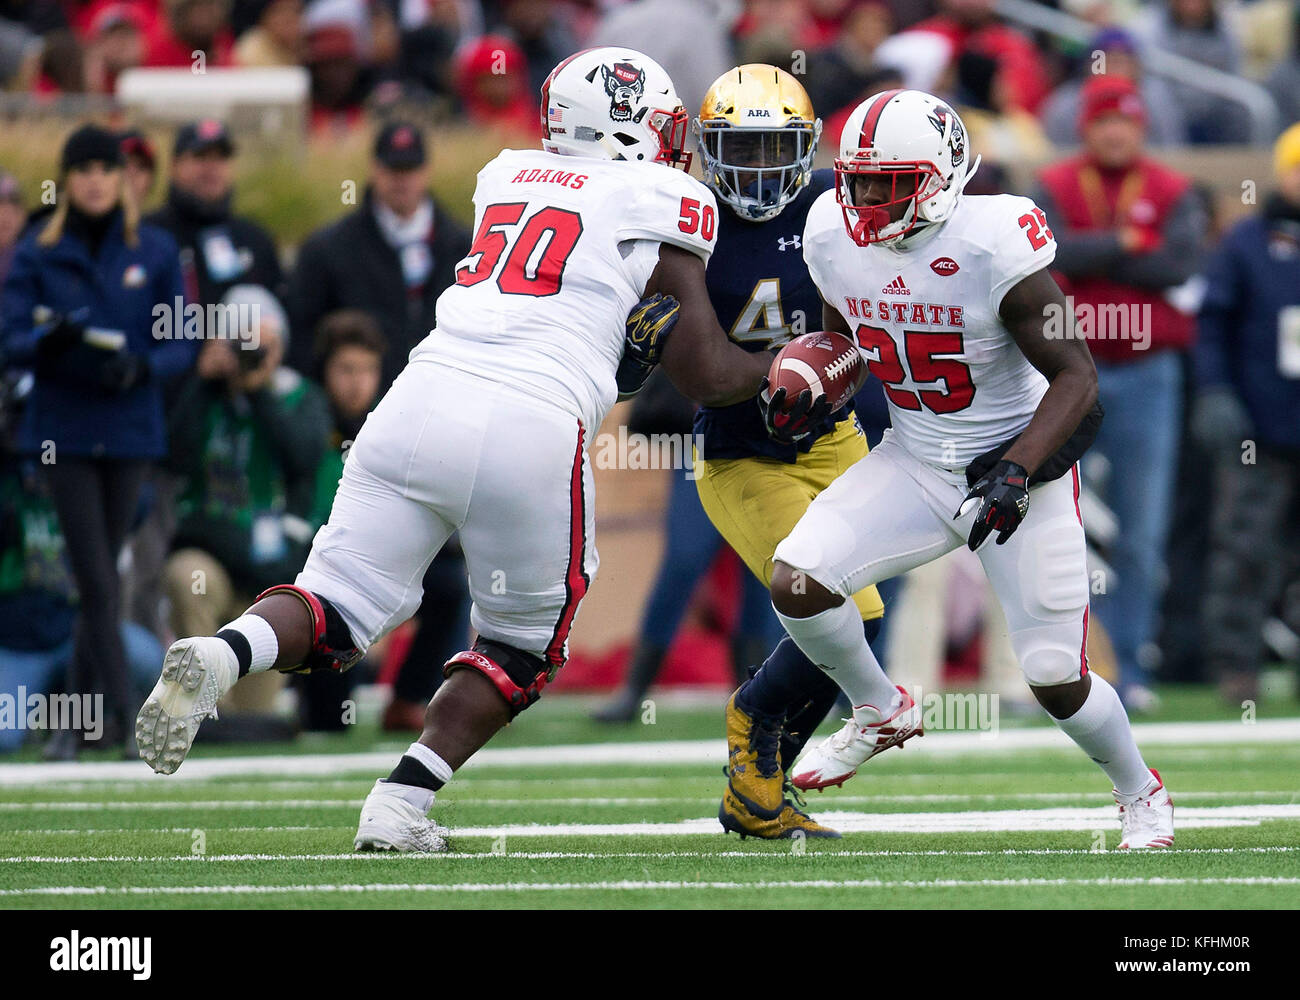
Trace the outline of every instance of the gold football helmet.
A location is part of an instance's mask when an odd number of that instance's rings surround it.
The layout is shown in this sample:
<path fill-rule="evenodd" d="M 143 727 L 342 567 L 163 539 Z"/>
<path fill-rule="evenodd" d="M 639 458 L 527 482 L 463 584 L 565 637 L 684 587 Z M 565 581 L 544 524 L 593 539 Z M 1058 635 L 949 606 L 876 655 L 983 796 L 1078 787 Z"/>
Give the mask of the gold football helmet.
<path fill-rule="evenodd" d="M 717 196 L 743 219 L 755 222 L 767 221 L 779 214 L 809 180 L 813 158 L 822 127 L 804 87 L 787 71 L 768 64 L 746 64 L 727 71 L 710 86 L 694 124 L 704 169 L 704 179 Z"/>

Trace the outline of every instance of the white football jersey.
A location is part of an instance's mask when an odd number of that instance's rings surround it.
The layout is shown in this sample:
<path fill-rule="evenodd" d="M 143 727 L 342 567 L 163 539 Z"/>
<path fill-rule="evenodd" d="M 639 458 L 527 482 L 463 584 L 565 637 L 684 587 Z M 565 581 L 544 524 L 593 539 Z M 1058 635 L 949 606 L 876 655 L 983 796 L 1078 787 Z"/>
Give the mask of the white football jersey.
<path fill-rule="evenodd" d="M 657 263 L 659 243 L 671 243 L 697 253 L 706 263 L 716 242 L 717 208 L 713 195 L 704 185 L 682 172 L 663 165 L 558 155 L 540 150 L 505 150 L 479 172 L 475 194 L 475 241 L 457 269 L 457 281 L 437 299 L 435 329 L 411 352 L 410 361 L 434 360 L 517 388 L 565 407 L 594 431 L 616 399 L 615 373 L 623 352 L 626 316 L 640 298 Z"/>
<path fill-rule="evenodd" d="M 810 210 L 804 234 L 804 254 L 811 274 L 825 301 L 838 310 L 853 330 L 865 363 L 885 387 L 895 436 L 906 449 L 922 461 L 951 470 L 962 470 L 973 458 L 1025 430 L 1047 386 L 1047 381 L 1026 359 L 1000 321 L 997 311 L 1006 292 L 1023 278 L 1051 264 L 1057 248 L 1044 215 L 1029 198 L 1007 195 L 962 197 L 951 217 L 901 250 L 880 245 L 858 246 L 847 233 L 834 190 L 824 193 Z"/>

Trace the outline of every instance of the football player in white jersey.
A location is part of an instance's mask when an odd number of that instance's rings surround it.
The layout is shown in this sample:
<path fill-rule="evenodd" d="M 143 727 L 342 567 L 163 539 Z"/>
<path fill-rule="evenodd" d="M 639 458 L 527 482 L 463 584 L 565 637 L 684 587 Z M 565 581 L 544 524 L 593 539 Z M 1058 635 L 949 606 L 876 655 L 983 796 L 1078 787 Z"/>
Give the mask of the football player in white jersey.
<path fill-rule="evenodd" d="M 1095 370 L 1085 340 L 1059 334 L 1069 328 L 1064 297 L 1048 271 L 1056 250 L 1045 215 L 1028 199 L 1009 195 L 962 196 L 974 169 L 961 119 L 946 103 L 920 91 L 896 90 L 874 95 L 854 109 L 840 138 L 836 190 L 824 193 L 810 211 L 804 233 L 804 256 L 824 301 L 824 326 L 856 341 L 869 371 L 884 383 L 893 423 L 880 445 L 823 491 L 776 550 L 771 594 L 781 622 L 804 653 L 837 681 L 855 706 L 843 729 L 809 751 L 793 768 L 792 783 L 804 789 L 839 785 L 874 755 L 921 733 L 921 710 L 906 691 L 890 683 L 868 646 L 850 595 L 868 585 L 905 572 L 966 543 L 977 552 L 1005 613 L 1013 647 L 1034 696 L 1058 724 L 1110 777 L 1121 812 L 1121 848 L 1166 847 L 1173 841 L 1173 807 L 1159 776 L 1143 760 L 1115 689 L 1087 668 L 1088 588 L 1077 463 L 1100 424 Z M 780 389 L 766 403 L 769 431 L 780 436 L 777 417 L 785 403 Z M 828 405 L 818 399 L 792 430 L 796 433 Z"/>
<path fill-rule="evenodd" d="M 541 90 L 542 150 L 505 150 L 477 176 L 475 241 L 437 307 L 437 324 L 366 423 L 350 450 L 331 514 L 295 583 L 273 587 L 216 636 L 181 639 L 167 651 L 161 678 L 139 713 L 136 732 L 141 755 L 157 772 L 172 773 L 188 753 L 200 724 L 240 676 L 268 669 L 344 669 L 417 609 L 425 568 L 453 531 L 459 532 L 468 567 L 476 643 L 447 662 L 444 682 L 427 709 L 424 732 L 366 798 L 355 843 L 358 850 L 443 851 L 447 832 L 426 818 L 436 792 L 468 758 L 537 697 L 564 663 L 574 615 L 597 570 L 588 442 L 618 395 L 637 391 L 657 361 L 682 393 L 715 406 L 754 395 L 771 359 L 732 345 L 717 323 L 706 289 L 705 268 L 716 239 L 717 207 L 711 191 L 685 173 L 687 116 L 664 69 L 638 51 L 603 47 L 578 53 L 556 67 Z"/>

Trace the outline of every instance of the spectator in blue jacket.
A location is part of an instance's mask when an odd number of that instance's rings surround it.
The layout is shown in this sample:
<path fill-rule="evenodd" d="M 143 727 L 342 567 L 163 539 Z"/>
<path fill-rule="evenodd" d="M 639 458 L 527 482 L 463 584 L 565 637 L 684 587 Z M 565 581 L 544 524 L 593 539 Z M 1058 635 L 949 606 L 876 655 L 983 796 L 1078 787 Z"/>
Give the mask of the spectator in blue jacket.
<path fill-rule="evenodd" d="M 1298 545 L 1296 507 L 1300 500 L 1300 126 L 1298 122 L 1281 135 L 1275 147 L 1276 190 L 1268 196 L 1260 213 L 1237 224 L 1225 236 L 1208 269 L 1208 285 L 1199 318 L 1199 341 L 1194 355 L 1198 392 L 1192 408 L 1191 432 L 1220 465 L 1204 605 L 1206 665 L 1217 678 L 1222 695 L 1234 704 L 1258 696 L 1258 672 L 1263 653 L 1262 627 L 1286 583 Z"/>
<path fill-rule="evenodd" d="M 106 723 L 102 740 L 126 740 L 129 714 L 127 668 L 118 626 L 121 600 L 116 560 L 136 507 L 147 465 L 166 454 L 166 441 L 161 382 L 190 368 L 198 345 L 182 338 L 183 316 L 168 316 L 184 301 L 177 245 L 165 231 L 140 223 L 137 206 L 124 182 L 122 149 L 116 133 L 88 124 L 71 133 L 62 150 L 57 208 L 19 244 L 0 298 L 0 321 L 7 364 L 32 369 L 36 379 L 19 433 L 19 449 L 39 458 L 64 536 L 81 602 L 74 661 L 67 687 L 70 692 L 103 694 Z M 50 756 L 73 757 L 79 749 L 81 733 L 65 731 L 52 742 Z"/>

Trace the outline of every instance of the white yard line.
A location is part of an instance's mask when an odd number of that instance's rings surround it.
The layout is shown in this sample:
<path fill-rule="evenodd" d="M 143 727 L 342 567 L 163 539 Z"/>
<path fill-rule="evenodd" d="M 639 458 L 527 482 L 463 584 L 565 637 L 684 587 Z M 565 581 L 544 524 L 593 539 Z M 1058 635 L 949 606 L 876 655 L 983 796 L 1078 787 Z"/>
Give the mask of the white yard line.
<path fill-rule="evenodd" d="M 912 813 L 868 813 L 848 811 L 816 811 L 813 818 L 843 833 L 911 833 L 1111 830 L 1117 819 L 1114 805 L 1108 807 Z M 453 836 L 472 837 L 603 836 L 717 834 L 720 826 L 714 817 L 675 822 L 603 824 L 596 823 L 504 825 L 476 827 L 453 827 Z M 1280 805 L 1249 805 L 1218 807 L 1183 807 L 1178 810 L 1178 829 L 1218 827 L 1256 826 L 1265 820 L 1278 819 L 1300 820 L 1300 804 Z"/>
<path fill-rule="evenodd" d="M 760 860 L 785 856 L 785 852 L 744 851 L 732 850 L 715 852 L 685 851 L 648 852 L 515 851 L 493 852 L 454 852 L 435 854 L 393 854 L 377 852 L 357 853 L 279 854 L 271 853 L 199 855 L 183 854 L 164 856 L 120 855 L 88 856 L 26 856 L 0 857 L 0 864 L 74 864 L 97 863 L 154 864 L 161 862 L 185 862 L 228 863 L 232 862 L 343 861 L 375 862 L 472 860 L 478 863 L 490 858 L 517 860 L 580 860 L 745 858 Z M 815 850 L 803 856 L 822 858 L 889 858 L 928 857 L 977 858 L 1031 856 L 1102 856 L 1113 852 L 1080 849 L 1006 849 L 1002 850 L 942 850 L 920 851 L 872 850 Z M 1300 846 L 1263 846 L 1236 848 L 1170 848 L 1161 850 L 1160 855 L 1239 854 L 1246 855 L 1300 852 Z"/>
<path fill-rule="evenodd" d="M 610 796 L 531 796 L 491 797 L 475 795 L 466 785 L 457 786 L 460 796 L 439 798 L 438 805 L 479 806 L 593 805 L 600 806 L 713 803 L 720 797 L 716 794 L 685 796 L 680 795 Z M 1010 799 L 1038 802 L 1058 802 L 1074 800 L 1111 801 L 1111 794 L 1094 791 L 1056 792 L 1027 792 L 1005 791 L 973 793 L 905 793 L 856 795 L 833 792 L 825 802 L 837 805 L 891 803 L 956 803 Z M 194 805 L 233 808 L 258 805 L 271 806 L 288 802 L 296 806 L 314 803 L 322 805 L 358 804 L 365 798 L 363 793 L 348 799 L 278 799 L 271 797 L 252 799 L 155 799 L 111 800 L 110 807 L 126 809 L 134 805 L 153 807 Z M 1195 798 L 1212 800 L 1249 799 L 1300 801 L 1300 788 L 1255 790 L 1190 790 L 1179 787 L 1176 791 L 1180 801 Z M 46 808 L 94 808 L 107 800 L 76 800 L 57 798 L 33 798 L 18 802 L 0 803 L 0 810 L 21 811 L 25 804 L 40 804 Z M 335 784 L 305 781 L 283 783 L 299 791 Z M 226 791 L 228 786 L 223 784 L 211 791 Z M 814 802 L 822 799 L 819 795 L 810 797 Z"/>
<path fill-rule="evenodd" d="M 875 813 L 848 811 L 817 811 L 815 819 L 844 833 L 922 833 L 1043 831 L 1110 831 L 1115 824 L 1116 814 L 1113 806 L 1077 807 L 983 811 Z M 715 816 L 671 822 L 515 824 L 487 826 L 453 826 L 453 836 L 491 838 L 573 836 L 605 837 L 636 836 L 718 835 L 720 828 Z M 1178 807 L 1178 829 L 1255 826 L 1267 820 L 1300 820 L 1300 804 L 1245 804 L 1230 806 L 1204 807 Z M 175 832 L 170 828 L 159 831 L 124 829 L 120 832 Z M 253 828 L 271 830 L 277 827 Z"/>
<path fill-rule="evenodd" d="M 465 767 L 471 771 L 494 767 L 524 768 L 619 764 L 649 766 L 724 764 L 726 759 L 725 742 L 717 740 L 635 742 L 512 748 L 483 748 Z M 178 773 L 165 779 L 171 782 L 240 775 L 270 775 L 284 777 L 319 775 L 333 778 L 348 772 L 386 773 L 401 755 L 395 751 L 355 753 L 201 758 L 186 762 Z M 1136 724 L 1132 729 L 1141 746 L 1237 745 L 1263 743 L 1300 743 L 1300 719 L 1257 720 L 1253 722 L 1185 722 Z M 1009 753 L 1039 750 L 1075 750 L 1069 739 L 1053 727 L 1001 730 L 997 734 L 939 732 L 908 744 L 910 757 Z M 43 785 L 66 781 L 109 780 L 162 780 L 140 762 L 79 762 L 0 764 L 0 785 Z"/>
<path fill-rule="evenodd" d="M 1074 886 L 1106 887 L 1125 886 L 1166 887 L 1205 885 L 1272 886 L 1300 885 L 1300 878 L 1255 876 L 1251 877 L 1146 877 L 986 879 L 882 880 L 871 879 L 839 880 L 817 879 L 771 881 L 635 881 L 463 883 L 377 883 L 341 884 L 180 886 L 154 887 L 60 886 L 0 890 L 0 897 L 36 896 L 277 895 L 300 893 L 325 894 L 352 894 L 402 892 L 448 893 L 640 891 L 680 891 L 684 890 L 745 891 L 783 889 L 934 889 L 990 887 L 1051 888 Z"/>
<path fill-rule="evenodd" d="M 25 800 L 21 802 L 0 802 L 0 812 L 184 809 L 218 809 L 342 807 L 358 807 L 364 798 L 364 793 L 348 799 L 200 799 L 68 800 L 55 798 Z M 614 807 L 701 804 L 717 803 L 719 795 L 689 796 L 646 796 L 482 797 L 466 792 L 463 797 L 440 800 L 438 806 L 542 808 L 547 806 Z M 925 804 L 988 802 L 1009 800 L 1031 802 L 1111 801 L 1109 793 L 1071 792 L 908 793 L 871 795 L 834 794 L 826 803 L 836 805 Z M 1250 791 L 1189 791 L 1178 788 L 1179 803 L 1194 799 L 1300 801 L 1300 790 L 1288 789 Z"/>

